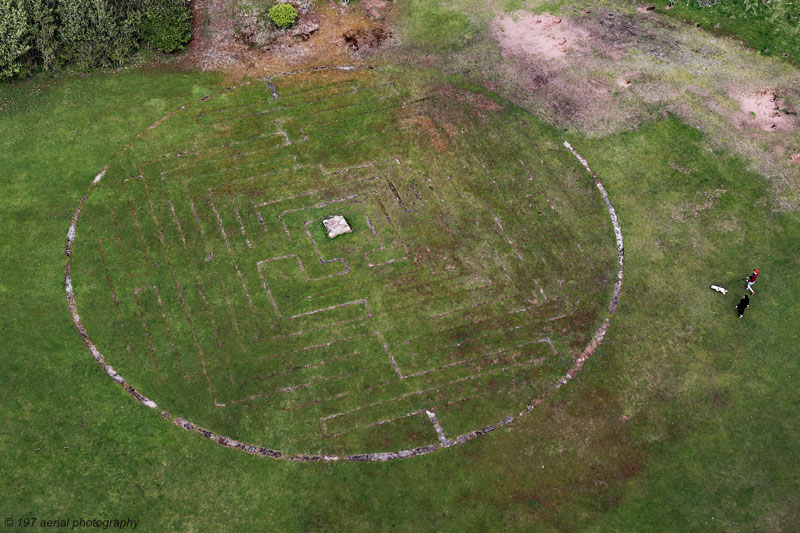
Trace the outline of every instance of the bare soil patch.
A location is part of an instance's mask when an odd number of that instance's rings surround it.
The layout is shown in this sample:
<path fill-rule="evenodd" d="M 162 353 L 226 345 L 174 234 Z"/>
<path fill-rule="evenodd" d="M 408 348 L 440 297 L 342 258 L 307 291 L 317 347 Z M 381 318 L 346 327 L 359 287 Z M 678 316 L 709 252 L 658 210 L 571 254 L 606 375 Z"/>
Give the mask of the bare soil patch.
<path fill-rule="evenodd" d="M 510 68 L 508 73 L 527 93 L 524 97 L 542 110 L 548 120 L 564 127 L 579 127 L 595 131 L 609 131 L 622 129 L 632 123 L 637 123 L 635 110 L 615 98 L 615 92 L 631 85 L 634 73 L 623 71 L 610 76 L 598 75 L 597 66 L 604 61 L 617 61 L 622 58 L 633 33 L 631 25 L 620 18 L 597 16 L 601 30 L 589 24 L 590 18 L 557 16 L 546 13 L 538 14 L 517 12 L 495 18 L 491 23 L 490 34 L 500 47 L 502 55 Z"/>
<path fill-rule="evenodd" d="M 739 118 L 739 127 L 756 127 L 765 131 L 793 131 L 796 127 L 796 113 L 786 108 L 786 103 L 776 92 L 769 88 L 765 88 L 754 93 L 734 95 L 733 98 L 739 102 L 742 113 Z"/>
<path fill-rule="evenodd" d="M 380 46 L 387 38 L 391 36 L 391 32 L 381 25 L 369 27 L 361 27 L 349 30 L 342 34 L 342 37 L 347 46 L 354 52 L 374 49 Z"/>
<path fill-rule="evenodd" d="M 524 54 L 537 56 L 542 59 L 553 60 L 565 58 L 568 51 L 575 51 L 584 53 L 589 51 L 588 42 L 588 32 L 570 20 L 548 14 L 534 14 L 525 12 L 501 17 L 494 20 L 492 24 L 492 31 L 495 38 L 505 52 L 514 55 Z"/>
<path fill-rule="evenodd" d="M 391 13 L 395 3 L 395 0 L 362 0 L 361 3 L 363 8 L 367 13 L 371 17 L 378 20 L 383 20 Z"/>
<path fill-rule="evenodd" d="M 258 10 L 234 0 L 198 0 L 194 7 L 195 20 L 191 42 L 183 61 L 186 67 L 225 72 L 233 81 L 247 76 L 273 75 L 303 66 L 358 62 L 378 50 L 392 35 L 383 21 L 391 19 L 394 2 L 366 2 L 362 5 L 344 6 L 331 2 L 308 7 L 298 6 L 300 14 L 297 24 L 286 30 L 278 30 L 266 24 Z"/>

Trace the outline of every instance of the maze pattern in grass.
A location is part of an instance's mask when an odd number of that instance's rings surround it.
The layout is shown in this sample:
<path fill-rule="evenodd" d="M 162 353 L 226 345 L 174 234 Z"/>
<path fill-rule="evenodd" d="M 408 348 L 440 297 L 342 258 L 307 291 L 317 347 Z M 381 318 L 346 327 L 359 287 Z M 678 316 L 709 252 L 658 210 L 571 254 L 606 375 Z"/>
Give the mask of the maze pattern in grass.
<path fill-rule="evenodd" d="M 456 87 L 413 89 L 405 75 L 368 72 L 335 75 L 291 76 L 276 80 L 277 100 L 265 83 L 255 82 L 194 104 L 143 135 L 113 163 L 83 210 L 73 255 L 75 292 L 88 331 L 118 372 L 169 411 L 234 438 L 291 452 L 317 450 L 334 453 L 402 449 L 437 440 L 426 410 L 435 412 L 446 434 L 454 436 L 494 422 L 523 408 L 564 374 L 591 333 L 609 292 L 614 259 L 612 231 L 596 191 L 546 130 L 520 111 L 486 104 L 487 98 Z M 354 232 L 329 240 L 321 221 L 332 214 L 344 215 Z"/>

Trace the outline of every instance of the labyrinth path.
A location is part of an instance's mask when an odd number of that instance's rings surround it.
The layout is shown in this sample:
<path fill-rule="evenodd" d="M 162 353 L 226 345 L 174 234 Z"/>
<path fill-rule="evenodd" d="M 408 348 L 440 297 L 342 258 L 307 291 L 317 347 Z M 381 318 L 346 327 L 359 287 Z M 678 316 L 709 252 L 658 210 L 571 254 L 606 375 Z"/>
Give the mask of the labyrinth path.
<path fill-rule="evenodd" d="M 84 332 L 115 377 L 151 401 L 174 423 L 223 435 L 229 444 L 247 443 L 269 455 L 339 456 L 441 447 L 469 438 L 541 401 L 571 369 L 604 318 L 617 272 L 614 233 L 603 199 L 584 169 L 547 129 L 520 110 L 436 79 L 418 80 L 403 72 L 329 69 L 250 82 L 191 103 L 141 134 L 109 163 L 105 173 L 90 188 L 70 238 L 70 286 Z M 322 219 L 342 215 L 353 231 L 329 239 Z"/>

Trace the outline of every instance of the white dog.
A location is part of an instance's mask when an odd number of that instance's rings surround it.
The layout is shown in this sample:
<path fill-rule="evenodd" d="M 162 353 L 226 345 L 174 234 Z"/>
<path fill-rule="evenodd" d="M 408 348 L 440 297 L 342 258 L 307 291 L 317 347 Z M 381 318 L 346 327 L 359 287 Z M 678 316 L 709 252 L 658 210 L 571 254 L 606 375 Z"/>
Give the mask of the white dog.
<path fill-rule="evenodd" d="M 724 288 L 720 286 L 715 285 L 711 285 L 710 287 L 711 289 L 721 293 L 724 295 L 729 291 Z"/>

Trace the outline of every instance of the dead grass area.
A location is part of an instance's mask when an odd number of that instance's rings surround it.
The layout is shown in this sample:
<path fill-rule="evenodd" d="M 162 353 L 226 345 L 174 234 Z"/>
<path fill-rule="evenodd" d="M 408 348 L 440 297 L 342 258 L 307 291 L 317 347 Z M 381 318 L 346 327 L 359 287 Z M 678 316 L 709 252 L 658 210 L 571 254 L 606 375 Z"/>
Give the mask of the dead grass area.
<path fill-rule="evenodd" d="M 642 120 L 637 117 L 640 110 L 624 97 L 618 98 L 618 88 L 631 85 L 632 74 L 627 72 L 609 76 L 595 68 L 598 63 L 619 61 L 633 34 L 630 23 L 622 17 L 606 17 L 587 25 L 589 18 L 557 16 L 545 13 L 517 12 L 496 17 L 490 25 L 490 35 L 500 47 L 509 77 L 515 78 L 523 90 L 527 87 L 526 99 L 533 100 L 535 107 L 539 107 L 548 120 L 564 127 L 578 126 L 589 131 L 615 131 Z"/>
<path fill-rule="evenodd" d="M 462 133 L 455 124 L 460 121 L 471 122 L 476 120 L 480 123 L 485 123 L 490 114 L 498 113 L 504 110 L 502 106 L 487 96 L 467 90 L 458 86 L 441 84 L 430 88 L 430 95 L 435 99 L 424 102 L 419 102 L 414 106 L 404 107 L 398 119 L 403 128 L 413 128 L 424 132 L 431 144 L 437 152 L 444 152 L 451 149 L 450 140 L 459 137 Z"/>
<path fill-rule="evenodd" d="M 447 143 L 434 122 L 429 116 L 422 114 L 418 114 L 408 118 L 401 119 L 400 126 L 403 129 L 418 129 L 424 132 L 428 137 L 431 144 L 437 152 L 443 152 L 447 150 Z"/>
<path fill-rule="evenodd" d="M 466 90 L 452 85 L 440 85 L 434 91 L 434 93 L 454 100 L 459 103 L 466 104 L 471 108 L 482 111 L 495 112 L 503 110 L 502 106 L 490 98 L 484 95 Z"/>

